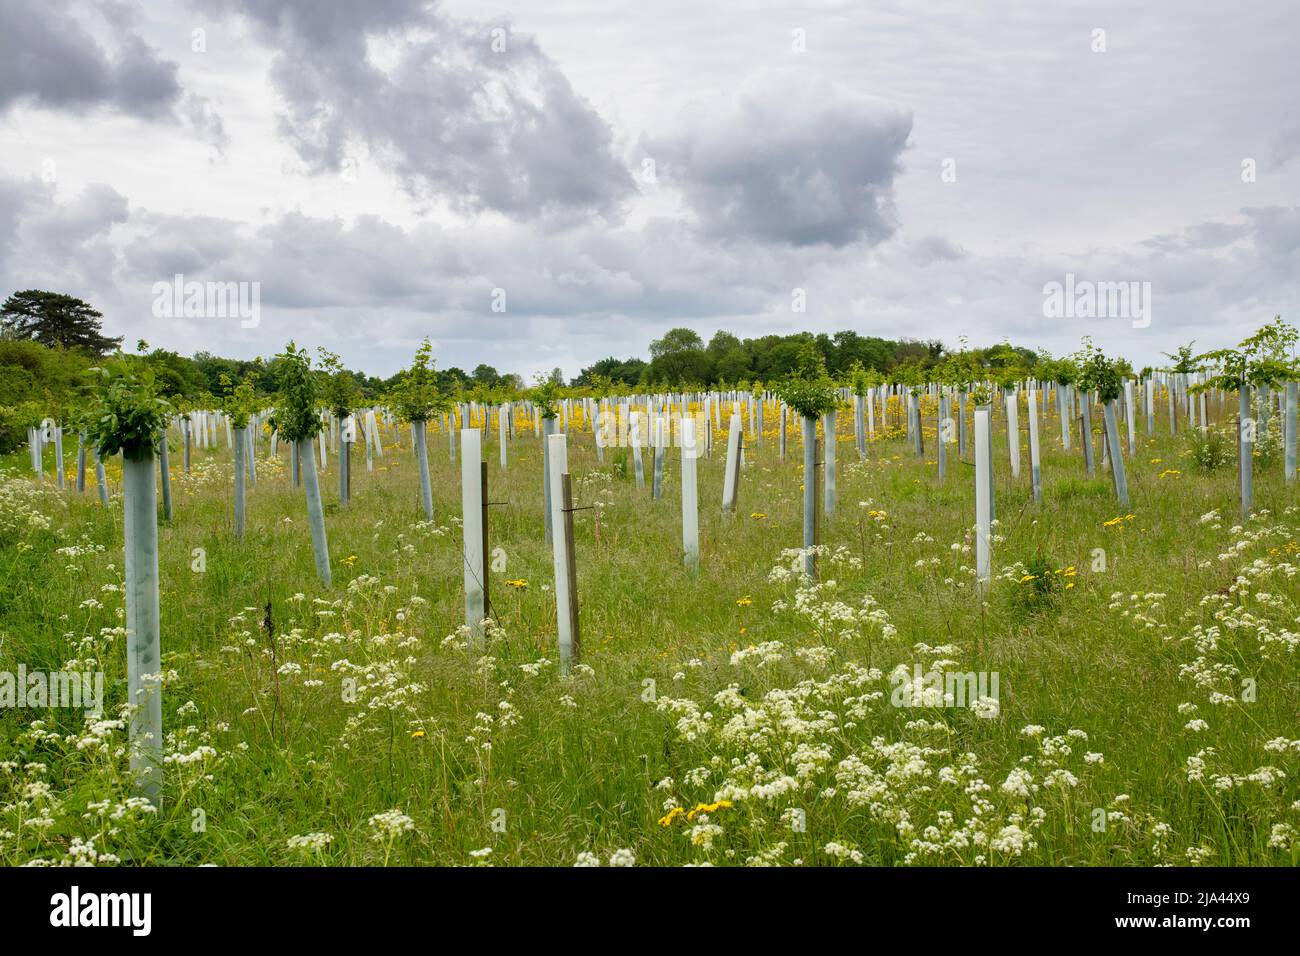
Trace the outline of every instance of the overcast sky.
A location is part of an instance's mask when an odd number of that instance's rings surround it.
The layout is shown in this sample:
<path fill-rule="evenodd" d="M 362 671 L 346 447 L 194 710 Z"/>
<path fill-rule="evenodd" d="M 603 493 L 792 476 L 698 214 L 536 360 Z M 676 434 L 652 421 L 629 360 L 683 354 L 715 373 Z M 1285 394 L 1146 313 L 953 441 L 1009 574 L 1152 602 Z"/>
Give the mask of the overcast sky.
<path fill-rule="evenodd" d="M 270 356 L 291 339 L 337 350 L 350 365 L 385 375 L 406 364 L 422 336 L 434 339 L 439 366 L 487 364 L 528 377 L 558 365 L 569 374 L 603 356 L 645 355 L 651 340 L 676 325 L 748 336 L 808 329 L 989 344 L 1002 340 L 1072 352 L 1083 335 L 1144 365 L 1189 339 L 1206 348 L 1234 342 L 1277 313 L 1296 323 L 1300 291 L 1300 13 L 1293 0 L 1099 2 L 839 0 L 806 3 L 567 0 L 421 2 L 417 0 L 0 0 L 0 294 L 31 287 L 74 293 L 103 309 L 109 332 L 186 352 Z M 180 274 L 192 282 L 260 282 L 260 319 L 156 317 L 154 284 Z M 1043 287 L 1070 274 L 1079 282 L 1150 282 L 1149 315 L 1049 316 Z"/>

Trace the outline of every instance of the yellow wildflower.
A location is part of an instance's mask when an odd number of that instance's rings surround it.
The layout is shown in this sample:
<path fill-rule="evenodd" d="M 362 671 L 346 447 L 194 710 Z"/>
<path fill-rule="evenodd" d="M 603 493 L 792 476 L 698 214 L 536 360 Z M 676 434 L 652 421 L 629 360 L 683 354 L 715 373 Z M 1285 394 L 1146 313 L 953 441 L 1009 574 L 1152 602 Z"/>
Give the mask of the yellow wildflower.
<path fill-rule="evenodd" d="M 684 815 L 686 811 L 680 807 L 675 807 L 667 814 L 664 817 L 660 818 L 658 822 L 661 827 L 669 827 L 679 816 Z"/>
<path fill-rule="evenodd" d="M 728 800 L 720 800 L 711 804 L 699 803 L 691 810 L 686 815 L 687 822 L 693 821 L 696 816 L 701 813 L 712 813 L 722 809 L 730 808 L 733 804 Z"/>

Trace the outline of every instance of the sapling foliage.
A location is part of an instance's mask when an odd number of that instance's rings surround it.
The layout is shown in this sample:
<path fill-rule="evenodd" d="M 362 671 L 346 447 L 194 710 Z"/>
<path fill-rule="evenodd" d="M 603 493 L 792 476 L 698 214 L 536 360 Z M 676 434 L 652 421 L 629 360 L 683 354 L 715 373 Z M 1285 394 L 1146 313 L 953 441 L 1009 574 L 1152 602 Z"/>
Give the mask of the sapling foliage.
<path fill-rule="evenodd" d="M 1253 462 L 1256 437 L 1256 424 L 1252 413 L 1251 398 L 1254 389 L 1274 386 L 1297 378 L 1297 368 L 1292 356 L 1300 336 L 1296 329 L 1277 316 L 1235 347 L 1208 351 L 1196 357 L 1195 362 L 1207 364 L 1214 372 L 1207 379 L 1188 390 L 1196 393 L 1213 388 L 1225 391 L 1237 391 L 1239 398 L 1239 447 L 1241 511 L 1243 520 L 1249 518 L 1253 502 Z"/>
<path fill-rule="evenodd" d="M 1113 483 L 1117 498 L 1122 507 L 1128 507 L 1129 503 L 1125 466 L 1123 461 L 1117 424 L 1116 404 L 1123 390 L 1123 379 L 1117 362 L 1107 357 L 1093 345 L 1090 339 L 1085 338 L 1083 347 L 1077 356 L 1079 386 L 1087 393 L 1095 392 L 1103 408 L 1105 427 L 1105 439 L 1111 464 Z M 1085 440 L 1089 443 L 1085 451 L 1090 451 L 1090 432 Z"/>
<path fill-rule="evenodd" d="M 306 495 L 316 569 L 320 580 L 328 586 L 332 581 L 323 511 L 312 442 L 321 429 L 318 414 L 319 380 L 312 366 L 311 356 L 306 349 L 300 349 L 291 341 L 277 357 L 280 361 L 279 384 L 276 406 L 276 427 L 279 433 L 296 447 L 299 466 Z"/>
<path fill-rule="evenodd" d="M 257 396 L 251 379 L 247 378 L 236 387 L 227 375 L 222 374 L 219 379 L 224 393 L 220 404 L 232 427 L 234 442 L 234 497 L 235 535 L 242 538 L 245 528 L 246 506 L 246 477 L 247 467 L 246 456 L 252 453 L 247 441 L 247 431 L 250 418 L 257 409 Z"/>
<path fill-rule="evenodd" d="M 159 395 L 152 370 L 141 360 L 120 354 L 91 371 L 90 406 L 85 421 L 86 439 L 104 455 L 122 454 L 123 480 L 126 620 L 128 656 L 128 702 L 131 706 L 130 727 L 130 763 L 135 793 L 157 804 L 162 783 L 163 733 L 161 703 L 161 657 L 157 522 L 157 492 L 154 449 L 171 413 L 171 406 Z"/>
<path fill-rule="evenodd" d="M 318 349 L 320 357 L 321 390 L 323 403 L 334 418 L 335 424 L 341 434 L 339 456 L 339 485 L 340 501 L 346 503 L 350 496 L 350 445 L 345 432 L 345 424 L 360 400 L 360 394 L 353 374 L 345 369 L 338 355 L 323 348 Z"/>
<path fill-rule="evenodd" d="M 822 356 L 810 344 L 801 351 L 796 371 L 776 388 L 777 396 L 801 416 L 803 429 L 804 461 L 804 525 L 803 542 L 805 575 L 810 578 L 816 577 L 815 553 L 816 537 L 816 426 L 819 418 L 836 409 L 839 399 L 835 383 L 827 374 Z M 833 440 L 833 436 L 827 436 L 827 440 Z"/>
<path fill-rule="evenodd" d="M 438 389 L 430 341 L 426 338 L 418 349 L 410 366 L 402 372 L 397 383 L 390 392 L 388 403 L 400 419 L 410 423 L 419 473 L 421 501 L 426 520 L 433 521 L 433 508 L 428 463 L 426 432 L 426 422 L 446 406 L 445 400 Z"/>

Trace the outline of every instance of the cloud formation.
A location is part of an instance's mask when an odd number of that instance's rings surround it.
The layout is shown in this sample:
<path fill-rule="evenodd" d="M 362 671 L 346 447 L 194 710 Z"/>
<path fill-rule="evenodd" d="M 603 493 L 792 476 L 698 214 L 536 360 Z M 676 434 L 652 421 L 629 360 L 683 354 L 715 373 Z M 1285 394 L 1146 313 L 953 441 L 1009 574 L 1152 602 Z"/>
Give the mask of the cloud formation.
<path fill-rule="evenodd" d="M 275 53 L 271 69 L 272 82 L 284 103 L 280 130 L 313 171 L 339 171 L 354 147 L 363 146 L 416 196 L 441 198 L 463 213 L 496 212 L 518 220 L 568 225 L 592 217 L 615 221 L 634 189 L 630 174 L 613 150 L 610 126 L 573 89 L 567 78 L 531 37 L 511 32 L 507 23 L 485 23 L 452 17 L 414 0 L 210 0 L 209 9 L 245 14 Z"/>
<path fill-rule="evenodd" d="M 182 93 L 175 63 L 164 60 L 129 26 L 132 11 L 122 5 L 106 4 L 102 9 L 118 35 L 116 51 L 109 52 L 83 25 L 74 6 L 65 0 L 6 0 L 0 7 L 0 113 L 17 104 L 29 104 L 40 108 L 78 112 L 102 106 L 145 119 L 169 118 Z"/>
<path fill-rule="evenodd" d="M 647 152 L 667 180 L 680 188 L 704 231 L 713 237 L 789 243 L 798 246 L 820 244 L 840 246 L 859 241 L 875 244 L 895 233 L 893 182 L 913 124 L 907 111 L 845 89 L 804 69 L 761 74 L 745 85 L 734 98 L 690 109 L 681 128 L 665 136 L 643 142 Z"/>
<path fill-rule="evenodd" d="M 892 337 L 940 338 L 955 346 L 956 329 L 980 343 L 1003 337 L 1067 353 L 1089 334 L 1137 360 L 1153 361 L 1180 342 L 1238 338 L 1266 318 L 1300 309 L 1300 275 L 1293 266 L 1300 247 L 1300 210 L 1293 206 L 1247 207 L 1228 220 L 1197 223 L 1126 248 L 1098 247 L 1048 255 L 977 254 L 938 237 L 897 235 L 872 247 L 786 247 L 763 242 L 716 243 L 684 223 L 659 220 L 613 230 L 596 223 L 556 233 L 541 226 L 447 227 L 427 222 L 404 228 L 375 215 L 349 220 L 291 212 L 259 226 L 219 217 L 166 214 L 130 207 L 124 197 L 102 184 L 63 197 L 46 183 L 0 179 L 0 245 L 0 288 L 47 287 L 82 295 L 105 310 L 111 334 L 227 354 L 271 354 L 290 338 L 328 345 L 359 366 L 384 374 L 403 364 L 423 334 L 440 341 L 440 363 L 472 367 L 482 361 L 526 375 L 558 365 L 571 374 L 601 356 L 643 354 L 649 341 L 675 325 L 687 325 L 707 336 L 721 327 L 745 336 L 849 328 Z M 254 331 L 213 320 L 158 320 L 149 314 L 153 285 L 181 272 L 189 279 L 260 282 L 264 321 Z M 1055 320 L 1043 316 L 1043 284 L 1069 272 L 1084 279 L 1151 280 L 1155 305 L 1153 326 L 1139 330 L 1119 319 Z M 808 311 L 793 313 L 791 291 L 804 290 Z M 506 312 L 492 311 L 496 289 L 506 292 Z"/>
<path fill-rule="evenodd" d="M 808 329 L 989 343 L 1003 338 L 1066 353 L 1086 334 L 1141 365 L 1191 338 L 1206 346 L 1232 343 L 1273 315 L 1300 312 L 1300 166 L 1291 90 L 1295 21 L 1285 0 L 1183 18 L 1184 31 L 1164 29 L 1183 9 L 1167 0 L 1108 13 L 1109 53 L 1092 53 L 1089 22 L 1041 5 L 1014 19 L 956 0 L 918 17 L 905 0 L 815 4 L 800 13 L 808 44 L 795 54 L 782 17 L 737 15 L 738 2 L 703 7 L 683 0 L 597 11 L 594 0 L 515 6 L 518 21 L 470 21 L 471 0 L 194 0 L 181 6 L 122 0 L 8 0 L 0 46 L 0 292 L 34 285 L 82 295 L 104 310 L 112 332 L 188 351 L 265 356 L 289 339 L 325 344 L 376 373 L 399 367 L 425 333 L 439 341 L 441 364 L 490 364 L 526 375 L 558 365 L 570 373 L 602 356 L 636 354 L 674 324 L 751 336 Z M 151 286 L 179 272 L 198 280 L 261 282 L 261 327 L 151 316 Z M 1042 288 L 1070 273 L 1083 280 L 1152 282 L 1153 325 L 1139 331 L 1123 320 L 1046 319 Z M 214 163 L 183 129 L 221 140 L 230 129 L 225 159 Z M 659 179 L 632 185 L 626 168 L 654 158 Z M 506 313 L 490 311 L 497 288 L 509 299 Z M 206 50 L 190 48 L 194 28 L 206 29 Z M 807 298 L 806 312 L 792 310 L 794 289 Z"/>

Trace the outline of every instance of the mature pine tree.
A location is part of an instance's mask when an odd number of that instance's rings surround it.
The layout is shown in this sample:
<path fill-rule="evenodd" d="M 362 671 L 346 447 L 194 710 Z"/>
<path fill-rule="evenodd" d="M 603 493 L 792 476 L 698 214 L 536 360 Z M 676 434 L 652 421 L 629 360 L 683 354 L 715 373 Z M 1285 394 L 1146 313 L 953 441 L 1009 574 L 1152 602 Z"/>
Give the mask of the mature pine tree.
<path fill-rule="evenodd" d="M 102 335 L 101 313 L 82 300 L 68 295 L 37 290 L 27 290 L 12 294 L 0 307 L 0 327 L 9 338 L 35 340 L 47 346 L 58 346 L 101 355 L 116 350 L 123 340 Z"/>

